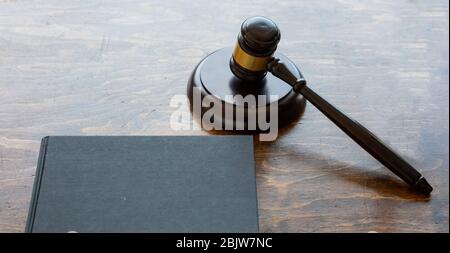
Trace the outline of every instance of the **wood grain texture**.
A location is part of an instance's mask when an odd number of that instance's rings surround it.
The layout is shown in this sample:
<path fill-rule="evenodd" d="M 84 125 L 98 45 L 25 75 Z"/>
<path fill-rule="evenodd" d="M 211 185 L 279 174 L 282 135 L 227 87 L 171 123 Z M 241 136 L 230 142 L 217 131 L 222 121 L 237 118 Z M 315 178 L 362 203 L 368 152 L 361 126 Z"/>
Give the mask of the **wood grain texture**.
<path fill-rule="evenodd" d="M 276 142 L 268 143 L 255 140 L 260 226 L 262 232 L 449 232 L 449 49 L 448 0 L 415 1 L 360 0 L 315 1 L 311 0 L 274 2 L 262 0 L 254 1 L 154 1 L 142 0 L 120 1 L 74 1 L 62 0 L 28 1 L 0 0 L 0 232 L 22 232 L 27 214 L 41 137 L 48 135 L 200 135 L 209 134 L 199 130 L 175 131 L 170 129 L 170 115 L 175 109 L 169 106 L 170 97 L 185 93 L 187 79 L 198 61 L 208 53 L 222 47 L 234 45 L 240 24 L 245 18 L 254 15 L 263 15 L 274 19 L 283 33 L 279 49 L 301 67 L 311 87 L 329 101 L 374 132 L 420 170 L 436 189 L 429 200 L 415 194 L 407 186 L 355 144 L 309 103 L 302 119 L 284 130 Z"/>

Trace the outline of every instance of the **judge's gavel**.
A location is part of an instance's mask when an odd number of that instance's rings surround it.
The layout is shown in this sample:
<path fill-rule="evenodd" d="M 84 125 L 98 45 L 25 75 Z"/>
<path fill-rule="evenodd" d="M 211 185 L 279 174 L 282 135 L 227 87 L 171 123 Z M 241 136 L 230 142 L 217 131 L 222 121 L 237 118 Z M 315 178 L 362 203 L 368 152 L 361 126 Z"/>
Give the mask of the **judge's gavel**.
<path fill-rule="evenodd" d="M 312 104 L 364 149 L 385 166 L 411 186 L 417 190 L 425 194 L 430 194 L 433 189 L 423 176 L 406 161 L 363 126 L 350 118 L 336 108 L 308 87 L 306 81 L 303 77 L 300 72 L 296 75 L 282 62 L 277 58 L 273 56 L 280 40 L 280 32 L 276 24 L 269 19 L 262 17 L 252 17 L 243 22 L 240 33 L 230 61 L 230 68 L 233 74 L 240 79 L 249 82 L 257 82 L 261 80 L 266 76 L 268 71 L 291 86 L 295 92 L 301 94 L 308 101 Z"/>

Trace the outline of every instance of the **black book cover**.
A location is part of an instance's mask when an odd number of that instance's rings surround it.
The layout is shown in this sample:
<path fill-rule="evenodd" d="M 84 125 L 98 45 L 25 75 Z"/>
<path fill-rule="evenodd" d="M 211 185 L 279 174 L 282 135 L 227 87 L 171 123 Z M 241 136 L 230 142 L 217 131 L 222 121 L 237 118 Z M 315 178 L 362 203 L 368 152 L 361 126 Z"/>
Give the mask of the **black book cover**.
<path fill-rule="evenodd" d="M 34 186 L 27 223 L 26 232 L 258 232 L 258 221 L 253 140 L 251 136 L 90 136 L 83 137 L 54 136 L 45 137 L 42 141 Z"/>

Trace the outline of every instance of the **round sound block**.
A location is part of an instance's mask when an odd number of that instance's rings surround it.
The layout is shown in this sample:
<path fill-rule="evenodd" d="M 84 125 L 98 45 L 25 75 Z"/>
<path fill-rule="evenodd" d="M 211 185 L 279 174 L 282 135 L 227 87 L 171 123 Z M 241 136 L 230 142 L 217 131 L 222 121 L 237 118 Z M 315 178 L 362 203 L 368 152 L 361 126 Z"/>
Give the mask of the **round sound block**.
<path fill-rule="evenodd" d="M 203 58 L 192 73 L 188 83 L 187 92 L 190 103 L 191 112 L 196 120 L 200 120 L 202 127 L 208 130 L 221 130 L 268 131 L 268 126 L 280 128 L 296 120 L 302 115 L 306 102 L 303 96 L 293 91 L 291 86 L 269 73 L 263 80 L 256 82 L 248 82 L 235 77 L 229 66 L 232 48 L 222 48 Z M 300 78 L 300 72 L 294 63 L 282 54 L 275 53 L 275 56 L 285 63 L 291 72 Z"/>

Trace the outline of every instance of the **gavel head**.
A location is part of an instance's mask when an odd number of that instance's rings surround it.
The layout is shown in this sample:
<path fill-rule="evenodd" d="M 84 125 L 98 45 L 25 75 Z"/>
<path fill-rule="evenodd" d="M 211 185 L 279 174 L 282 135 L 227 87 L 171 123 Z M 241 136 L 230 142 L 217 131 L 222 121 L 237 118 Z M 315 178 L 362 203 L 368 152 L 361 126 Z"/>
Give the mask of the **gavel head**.
<path fill-rule="evenodd" d="M 230 61 L 230 68 L 234 75 L 245 81 L 258 81 L 264 78 L 267 72 L 267 63 L 270 61 L 280 39 L 280 32 L 276 24 L 271 20 L 264 17 L 257 16 L 248 19 L 243 22 L 241 28 L 233 54 Z"/>

